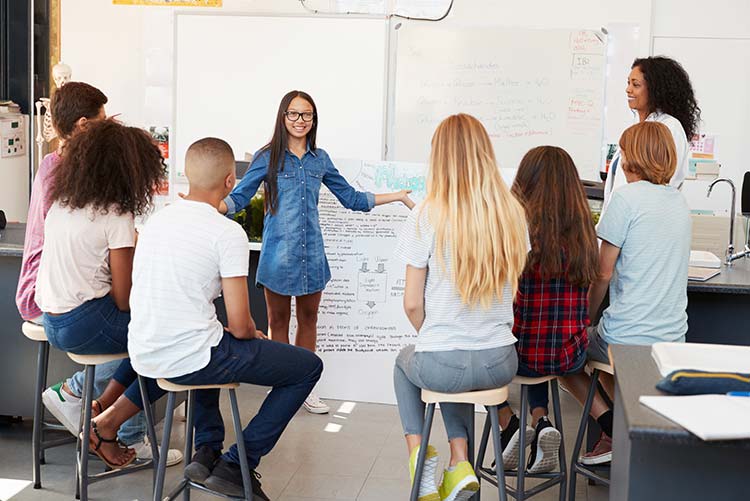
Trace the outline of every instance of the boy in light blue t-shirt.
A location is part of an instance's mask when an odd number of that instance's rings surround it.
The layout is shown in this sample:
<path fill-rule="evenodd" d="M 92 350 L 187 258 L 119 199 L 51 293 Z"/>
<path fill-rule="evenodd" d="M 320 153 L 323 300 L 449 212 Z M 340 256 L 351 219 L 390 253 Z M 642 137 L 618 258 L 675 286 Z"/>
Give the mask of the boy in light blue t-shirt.
<path fill-rule="evenodd" d="M 610 304 L 603 312 L 600 323 L 587 329 L 589 340 L 588 357 L 609 364 L 608 344 L 650 345 L 660 341 L 683 342 L 687 331 L 687 287 L 691 232 L 690 212 L 683 195 L 668 183 L 676 167 L 676 152 L 673 138 L 667 127 L 659 122 L 642 122 L 627 129 L 621 137 L 622 167 L 628 184 L 614 191 L 610 202 L 597 227 L 597 234 L 602 241 L 599 260 L 599 278 L 591 286 L 589 293 L 589 312 L 592 320 L 601 306 L 609 287 Z M 584 464 L 595 465 L 611 461 L 613 411 L 597 392 L 590 414 L 599 422 L 603 432 L 593 451 L 580 458 Z M 589 375 L 583 373 L 564 377 L 564 384 L 581 403 L 585 401 L 590 383 Z M 602 374 L 600 379 L 611 400 L 614 400 L 614 380 L 609 374 Z"/>

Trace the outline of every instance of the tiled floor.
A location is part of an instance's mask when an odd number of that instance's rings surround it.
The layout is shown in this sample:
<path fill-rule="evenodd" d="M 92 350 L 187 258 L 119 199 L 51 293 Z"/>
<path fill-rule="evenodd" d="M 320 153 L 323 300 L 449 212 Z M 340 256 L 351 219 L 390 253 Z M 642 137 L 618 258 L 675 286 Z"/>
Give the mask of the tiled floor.
<path fill-rule="evenodd" d="M 262 462 L 258 470 L 262 475 L 262 487 L 274 501 L 350 500 L 367 501 L 407 500 L 409 487 L 406 452 L 396 406 L 369 404 L 341 405 L 345 402 L 329 401 L 333 411 L 328 415 L 312 415 L 300 410 L 275 448 Z M 73 500 L 74 484 L 74 445 L 47 451 L 47 464 L 42 467 L 43 490 L 34 490 L 31 486 L 30 421 L 19 425 L 0 425 L 0 500 Z M 151 498 L 151 472 L 147 470 L 95 484 L 90 489 L 90 499 L 129 500 L 146 500 Z M 561 393 L 567 451 L 571 450 L 581 410 L 568 394 Z M 259 407 L 266 393 L 264 388 L 243 386 L 239 392 L 243 420 L 249 420 Z M 600 487 L 589 487 L 579 479 L 576 499 L 602 501 L 607 498 L 607 490 Z M 446 459 L 448 450 L 441 420 L 436 416 L 432 442 Z M 182 464 L 169 468 L 165 491 L 176 482 L 182 471 Z M 172 440 L 172 446 L 182 448 L 182 428 L 177 421 Z M 532 499 L 546 501 L 559 499 L 557 490 L 553 489 Z M 497 492 L 488 488 L 483 490 L 482 499 L 497 499 Z M 218 499 L 195 491 L 192 495 L 193 500 Z M 227 431 L 227 444 L 234 443 L 230 425 Z M 481 426 L 484 414 L 477 414 L 477 426 Z M 227 403 L 224 399 L 224 416 L 229 416 Z M 517 396 L 512 395 L 511 402 L 517 402 Z"/>

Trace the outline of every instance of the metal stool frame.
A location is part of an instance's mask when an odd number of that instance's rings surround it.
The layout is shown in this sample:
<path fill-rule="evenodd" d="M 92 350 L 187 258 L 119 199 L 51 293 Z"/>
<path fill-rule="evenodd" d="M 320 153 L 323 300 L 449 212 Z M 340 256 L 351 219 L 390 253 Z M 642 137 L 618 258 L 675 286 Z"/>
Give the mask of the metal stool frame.
<path fill-rule="evenodd" d="M 41 489 L 41 465 L 45 464 L 45 450 L 75 442 L 75 438 L 69 436 L 45 441 L 45 431 L 63 431 L 67 435 L 68 431 L 64 426 L 44 422 L 44 406 L 42 400 L 42 394 L 45 390 L 47 384 L 49 357 L 49 344 L 46 339 L 42 340 L 36 334 L 31 332 L 32 329 L 39 328 L 43 330 L 42 326 L 25 322 L 22 328 L 26 337 L 38 344 L 34 408 L 32 439 L 32 451 L 33 467 L 32 480 L 34 489 Z"/>
<path fill-rule="evenodd" d="M 250 473 L 243 436 L 243 431 L 235 388 L 228 388 L 231 410 L 243 481 L 244 499 L 252 501 L 253 497 L 251 488 Z M 194 407 L 195 396 L 194 392 L 198 389 L 189 389 L 186 407 L 186 423 L 184 456 L 186 467 L 190 462 L 193 447 Z M 184 501 L 190 501 L 190 489 L 195 489 L 220 497 L 228 499 L 238 499 L 221 494 L 186 478 L 182 478 L 176 487 L 168 494 L 167 499 L 173 500 L 182 491 Z M 169 445 L 177 392 L 168 389 L 168 398 L 164 426 L 163 439 L 161 447 L 163 451 L 169 450 Z M 166 453 L 159 458 L 154 489 L 153 501 L 162 501 L 166 470 Z M 159 385 L 166 389 L 162 384 L 162 380 L 158 380 Z"/>
<path fill-rule="evenodd" d="M 149 401 L 144 379 L 138 374 L 138 380 L 143 402 L 143 408 L 146 419 L 148 435 L 152 451 L 152 459 L 128 466 L 124 468 L 108 470 L 94 475 L 88 474 L 89 458 L 88 439 L 91 429 L 91 409 L 93 400 L 95 365 L 83 363 L 85 377 L 82 408 L 82 414 L 76 448 L 77 457 L 76 472 L 76 499 L 88 501 L 88 486 L 96 482 L 149 468 L 154 468 L 154 481 L 156 477 L 156 466 L 159 456 L 154 425 L 153 410 Z M 69 353 L 69 357 L 76 362 L 81 363 L 77 355 Z M 81 437 L 85 437 L 85 448 L 82 442 Z M 166 453 L 163 458 L 166 462 Z"/>
<path fill-rule="evenodd" d="M 559 455 L 560 459 L 560 471 L 546 473 L 532 474 L 526 473 L 526 457 L 525 453 L 526 441 L 525 431 L 528 411 L 528 384 L 521 384 L 521 405 L 519 421 L 519 466 L 517 471 L 505 471 L 503 476 L 516 477 L 516 488 L 506 486 L 508 494 L 519 501 L 523 501 L 559 484 L 559 501 L 565 501 L 566 497 L 567 471 L 560 403 L 557 378 L 543 378 L 550 383 L 553 407 L 554 423 L 561 435 Z M 491 469 L 482 466 L 489 436 L 490 419 L 486 419 L 482 438 L 477 459 L 478 468 L 477 472 L 480 477 L 496 486 L 502 479 L 498 478 L 503 462 L 496 459 L 496 466 L 497 476 Z M 525 489 L 525 478 L 549 479 L 548 480 L 528 490 Z"/>
<path fill-rule="evenodd" d="M 608 486 L 610 485 L 610 480 L 598 474 L 598 472 L 611 470 L 611 465 L 597 465 L 591 466 L 582 464 L 579 459 L 584 437 L 588 428 L 589 420 L 589 416 L 597 388 L 599 377 L 601 370 L 595 366 L 589 366 L 592 368 L 591 383 L 585 404 L 584 405 L 576 439 L 570 462 L 571 468 L 568 490 L 568 501 L 575 501 L 577 475 L 581 475 L 592 481 Z"/>
<path fill-rule="evenodd" d="M 416 464 L 415 473 L 410 495 L 410 501 L 418 501 L 419 487 L 422 478 L 427 450 L 435 411 L 436 402 L 427 403 L 426 411 L 421 438 L 424 447 L 420 446 Z M 491 430 L 493 434 L 493 441 L 496 463 L 502 465 L 502 451 L 498 411 L 501 401 L 494 405 L 485 405 L 489 418 L 485 426 L 482 445 L 486 449 L 490 428 L 489 424 L 491 421 Z M 474 417 L 472 416 L 468 433 L 468 455 L 470 463 L 474 469 L 474 451 L 475 432 Z M 498 489 L 498 495 L 499 501 L 507 501 L 507 496 L 505 488 L 504 473 L 501 468 L 498 473 L 500 481 L 494 484 Z M 480 484 L 480 490 L 469 499 L 473 501 L 479 501 L 481 488 L 481 472 L 475 468 Z M 451 402 L 447 395 L 444 402 Z M 462 400 L 458 403 L 468 403 Z M 481 464 L 478 459 L 476 464 Z"/>

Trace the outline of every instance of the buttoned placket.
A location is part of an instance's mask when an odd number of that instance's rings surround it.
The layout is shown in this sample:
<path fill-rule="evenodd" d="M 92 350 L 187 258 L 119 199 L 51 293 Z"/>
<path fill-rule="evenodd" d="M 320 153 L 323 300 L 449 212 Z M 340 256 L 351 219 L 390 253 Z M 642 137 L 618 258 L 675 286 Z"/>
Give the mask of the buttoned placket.
<path fill-rule="evenodd" d="M 307 254 L 306 253 L 306 216 L 305 212 L 306 208 L 305 201 L 305 171 L 303 167 L 303 161 L 307 156 L 306 152 L 302 159 L 299 159 L 299 167 L 301 176 L 302 190 L 301 188 L 302 218 L 302 229 L 303 233 L 302 238 L 302 246 L 303 248 L 302 253 L 303 287 L 303 292 L 307 294 L 308 288 L 308 276 L 306 258 Z"/>

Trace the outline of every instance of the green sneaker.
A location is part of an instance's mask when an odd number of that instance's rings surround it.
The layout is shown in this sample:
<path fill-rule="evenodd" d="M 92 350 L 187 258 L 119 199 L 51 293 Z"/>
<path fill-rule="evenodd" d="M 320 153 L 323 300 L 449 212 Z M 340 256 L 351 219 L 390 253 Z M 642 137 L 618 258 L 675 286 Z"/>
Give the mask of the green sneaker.
<path fill-rule="evenodd" d="M 438 461 L 438 454 L 436 449 L 432 446 L 428 444 L 427 448 L 422 477 L 419 490 L 418 501 L 441 501 L 436 486 L 436 473 Z M 420 447 L 415 447 L 410 455 L 409 464 L 410 479 L 413 486 L 417 457 L 419 453 Z"/>
<path fill-rule="evenodd" d="M 442 482 L 439 488 L 440 499 L 443 501 L 466 501 L 479 490 L 479 482 L 472 467 L 468 461 L 462 461 L 455 466 L 452 471 L 445 470 Z"/>

